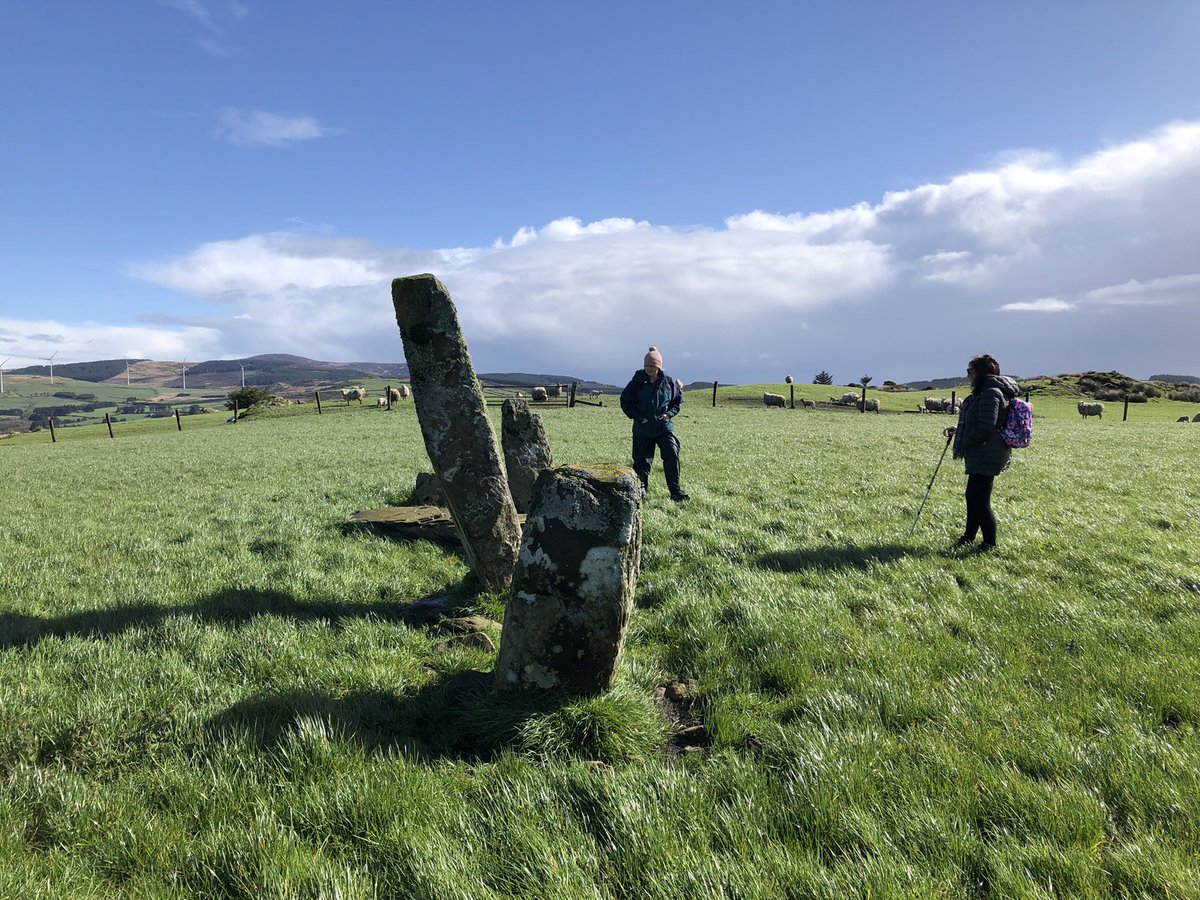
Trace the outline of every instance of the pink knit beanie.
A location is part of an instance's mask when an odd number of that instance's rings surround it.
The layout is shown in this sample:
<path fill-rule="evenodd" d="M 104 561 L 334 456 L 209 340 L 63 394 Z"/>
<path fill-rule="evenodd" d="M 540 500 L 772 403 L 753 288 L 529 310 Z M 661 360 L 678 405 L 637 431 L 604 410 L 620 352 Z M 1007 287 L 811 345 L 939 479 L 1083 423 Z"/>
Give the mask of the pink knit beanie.
<path fill-rule="evenodd" d="M 654 366 L 661 370 L 663 367 L 663 359 L 661 353 L 652 345 L 644 358 L 644 366 Z"/>

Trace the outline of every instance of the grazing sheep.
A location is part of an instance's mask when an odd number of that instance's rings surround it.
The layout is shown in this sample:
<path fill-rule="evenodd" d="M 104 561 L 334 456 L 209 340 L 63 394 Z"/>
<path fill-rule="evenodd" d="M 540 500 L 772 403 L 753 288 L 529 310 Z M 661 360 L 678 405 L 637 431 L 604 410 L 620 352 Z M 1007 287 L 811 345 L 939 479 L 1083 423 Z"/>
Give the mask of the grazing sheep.
<path fill-rule="evenodd" d="M 801 399 L 800 403 L 803 409 L 815 409 L 816 407 L 815 401 L 808 399 Z"/>
<path fill-rule="evenodd" d="M 1081 400 L 1077 402 L 1077 409 L 1081 416 L 1085 419 L 1090 416 L 1095 416 L 1102 420 L 1102 416 L 1105 405 L 1101 402 L 1088 403 Z"/>
<path fill-rule="evenodd" d="M 873 397 L 865 398 L 865 411 L 880 412 L 879 402 L 878 398 Z M 860 410 L 864 410 L 864 402 L 860 400 L 856 405 Z"/>
<path fill-rule="evenodd" d="M 859 401 L 860 398 L 858 392 L 847 392 L 842 395 L 840 399 L 832 401 L 841 405 L 856 405 Z"/>
<path fill-rule="evenodd" d="M 365 389 L 361 386 L 353 386 L 347 389 L 341 389 L 340 393 L 347 406 L 350 400 L 357 400 L 361 406 L 366 393 Z"/>
<path fill-rule="evenodd" d="M 1200 413 L 1197 413 L 1194 417 L 1193 415 L 1192 422 L 1195 423 L 1200 422 Z"/>
<path fill-rule="evenodd" d="M 539 386 L 534 388 L 533 387 L 531 399 L 535 402 L 541 403 L 546 401 L 548 395 L 546 387 Z"/>
<path fill-rule="evenodd" d="M 785 398 L 782 395 L 766 392 L 762 394 L 764 404 L 771 407 L 777 407 L 784 408 L 786 404 Z"/>
<path fill-rule="evenodd" d="M 1177 423 L 1186 423 L 1190 421 L 1189 416 L 1185 415 L 1177 419 Z"/>
<path fill-rule="evenodd" d="M 590 396 L 594 397 L 598 397 L 602 396 L 603 392 L 598 389 L 594 389 L 590 391 Z"/>
<path fill-rule="evenodd" d="M 924 397 L 925 408 L 932 412 L 948 412 L 955 406 L 949 398 L 929 397 Z"/>
<path fill-rule="evenodd" d="M 388 403 L 388 397 L 381 396 L 376 398 L 376 403 L 377 407 L 386 407 Z"/>
<path fill-rule="evenodd" d="M 560 385 L 554 384 L 545 389 L 548 397 L 557 398 L 561 396 L 562 391 Z"/>
<path fill-rule="evenodd" d="M 524 394 L 520 391 L 516 391 L 514 395 L 515 400 L 516 399 L 522 399 L 524 398 Z"/>

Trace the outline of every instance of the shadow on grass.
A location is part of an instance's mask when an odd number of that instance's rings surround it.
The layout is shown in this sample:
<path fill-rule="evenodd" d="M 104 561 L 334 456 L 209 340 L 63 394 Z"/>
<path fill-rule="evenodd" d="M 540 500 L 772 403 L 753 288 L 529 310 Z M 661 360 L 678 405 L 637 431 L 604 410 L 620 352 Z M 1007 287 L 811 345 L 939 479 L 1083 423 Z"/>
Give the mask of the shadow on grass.
<path fill-rule="evenodd" d="M 73 613 L 58 617 L 45 617 L 0 611 L 0 647 L 35 645 L 46 638 L 77 636 L 107 638 L 135 628 L 153 628 L 174 617 L 186 616 L 203 624 L 229 628 L 239 628 L 259 615 L 273 616 L 302 621 L 327 620 L 332 628 L 339 628 L 343 622 L 371 618 L 420 626 L 460 613 L 470 607 L 479 594 L 479 587 L 472 575 L 445 593 L 410 601 L 382 599 L 375 602 L 301 601 L 282 591 L 227 588 L 193 604 L 166 605 L 134 604 Z"/>
<path fill-rule="evenodd" d="M 874 564 L 888 564 L 904 557 L 922 557 L 930 555 L 928 549 L 896 544 L 880 544 L 863 546 L 851 545 L 818 547 L 766 553 L 758 557 L 755 564 L 765 569 L 782 572 L 802 572 L 816 569 L 831 570 L 854 568 L 865 569 Z"/>
<path fill-rule="evenodd" d="M 522 696 L 495 692 L 491 672 L 467 671 L 443 676 L 410 694 L 398 695 L 381 691 L 356 691 L 336 697 L 320 692 L 292 692 L 254 697 L 240 702 L 207 722 L 207 729 L 211 734 L 248 740 L 262 752 L 303 753 L 307 745 L 328 740 L 353 742 L 368 753 L 404 752 L 423 762 L 444 758 L 480 760 L 518 741 L 522 724 L 532 717 L 556 710 L 573 700 L 565 695 Z"/>

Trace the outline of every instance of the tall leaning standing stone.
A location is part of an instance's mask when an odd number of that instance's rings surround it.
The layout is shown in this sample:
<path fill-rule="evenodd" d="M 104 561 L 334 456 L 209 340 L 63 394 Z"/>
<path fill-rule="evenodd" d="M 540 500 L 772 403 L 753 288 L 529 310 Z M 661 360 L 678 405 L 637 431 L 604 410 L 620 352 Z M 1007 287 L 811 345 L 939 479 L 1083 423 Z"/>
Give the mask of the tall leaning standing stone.
<path fill-rule="evenodd" d="M 616 466 L 564 467 L 542 471 L 535 484 L 505 616 L 495 682 L 497 689 L 520 692 L 560 691 L 575 695 L 596 695 L 613 686 L 632 607 L 640 561 L 640 484 L 632 469 Z"/>
<path fill-rule="evenodd" d="M 508 589 L 520 542 L 520 526 L 500 460 L 485 403 L 449 292 L 433 274 L 423 274 L 392 280 L 392 297 L 412 385 L 415 406 L 428 455 L 444 487 L 446 502 L 465 549 L 469 564 L 486 589 L 494 592 Z"/>
<path fill-rule="evenodd" d="M 528 513 L 533 487 L 541 471 L 553 467 L 553 459 L 541 417 L 530 412 L 528 404 L 521 398 L 509 398 L 502 403 L 501 440 L 510 491 L 518 513 Z"/>

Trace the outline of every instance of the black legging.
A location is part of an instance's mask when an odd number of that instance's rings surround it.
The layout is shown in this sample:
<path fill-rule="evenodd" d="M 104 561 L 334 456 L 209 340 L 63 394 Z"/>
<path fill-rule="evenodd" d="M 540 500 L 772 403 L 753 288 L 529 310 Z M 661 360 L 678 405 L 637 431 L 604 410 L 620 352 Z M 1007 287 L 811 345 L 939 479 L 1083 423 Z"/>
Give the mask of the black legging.
<path fill-rule="evenodd" d="M 981 529 L 984 544 L 995 545 L 997 533 L 996 521 L 990 502 L 995 476 L 975 474 L 967 475 L 967 481 L 965 494 L 967 515 L 964 538 L 968 541 L 973 541 Z"/>

